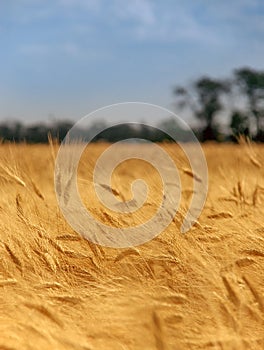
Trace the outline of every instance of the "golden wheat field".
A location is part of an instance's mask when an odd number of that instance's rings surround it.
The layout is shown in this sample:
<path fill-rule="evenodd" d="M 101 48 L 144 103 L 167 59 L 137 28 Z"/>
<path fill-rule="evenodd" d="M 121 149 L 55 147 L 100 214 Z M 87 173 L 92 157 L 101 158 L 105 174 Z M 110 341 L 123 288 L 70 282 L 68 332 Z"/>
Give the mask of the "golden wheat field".
<path fill-rule="evenodd" d="M 84 239 L 67 224 L 58 206 L 54 189 L 54 164 L 58 146 L 51 141 L 50 145 L 27 145 L 1 144 L 0 152 L 0 349 L 9 350 L 31 349 L 122 350 L 245 349 L 264 349 L 264 163 L 264 147 L 252 144 L 228 145 L 207 144 L 203 146 L 208 164 L 209 178 L 209 190 L 204 209 L 197 223 L 185 234 L 180 233 L 180 226 L 192 194 L 193 179 L 185 159 L 173 144 L 163 144 L 164 149 L 175 160 L 182 182 L 182 195 L 180 209 L 167 229 L 151 241 L 140 246 L 122 249 L 109 248 L 96 245 Z M 102 206 L 93 192 L 92 174 L 95 161 L 108 144 L 94 144 L 89 146 L 89 160 L 80 165 L 78 183 L 83 202 L 96 219 L 114 227 L 136 225 L 154 214 L 161 197 L 161 182 L 155 169 L 137 160 L 127 160 L 113 172 L 112 187 L 116 197 L 122 200 L 131 198 L 130 184 L 133 179 L 142 178 L 149 184 L 149 195 L 142 209 L 133 215 L 119 216 Z"/>

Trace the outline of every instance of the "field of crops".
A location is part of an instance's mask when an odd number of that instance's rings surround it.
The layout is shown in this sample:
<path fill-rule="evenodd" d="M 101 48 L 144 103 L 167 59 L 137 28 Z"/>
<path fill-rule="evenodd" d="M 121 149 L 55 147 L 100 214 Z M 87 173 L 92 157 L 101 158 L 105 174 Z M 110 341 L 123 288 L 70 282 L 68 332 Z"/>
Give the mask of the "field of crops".
<path fill-rule="evenodd" d="M 186 235 L 179 232 L 192 195 L 193 179 L 186 160 L 175 144 L 163 144 L 164 150 L 173 158 L 178 168 L 182 183 L 180 208 L 170 225 L 154 239 L 140 246 L 121 249 L 109 248 L 94 244 L 84 239 L 71 228 L 60 212 L 54 190 L 54 165 L 58 147 L 54 145 L 0 145 L 0 349 L 9 350 L 38 349 L 115 350 L 242 349 L 264 349 L 264 167 L 264 146 L 242 143 L 238 145 L 207 144 L 203 146 L 208 165 L 209 179 L 209 190 L 204 209 L 197 222 Z M 131 199 L 130 183 L 137 178 L 143 178 L 149 186 L 148 198 L 143 207 L 132 215 L 117 215 L 102 205 L 95 196 L 92 180 L 93 168 L 98 157 L 109 145 L 101 143 L 89 146 L 89 155 L 80 164 L 78 183 L 83 201 L 95 219 L 114 227 L 124 227 L 136 225 L 154 216 L 162 196 L 162 183 L 154 168 L 135 159 L 127 160 L 113 172 L 112 189 L 117 198 L 121 200 Z"/>

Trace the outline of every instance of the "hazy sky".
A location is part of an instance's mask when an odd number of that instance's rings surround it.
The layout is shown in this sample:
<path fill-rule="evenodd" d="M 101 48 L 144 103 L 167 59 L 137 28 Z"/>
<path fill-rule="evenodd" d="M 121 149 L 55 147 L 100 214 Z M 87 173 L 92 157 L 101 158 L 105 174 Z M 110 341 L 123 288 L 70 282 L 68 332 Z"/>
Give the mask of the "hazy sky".
<path fill-rule="evenodd" d="M 173 0 L 39 0 L 0 0 L 0 120 L 17 119 L 26 121 L 49 120 L 53 116 L 59 119 L 63 118 L 78 119 L 93 110 L 109 104 L 126 101 L 143 101 L 157 104 L 171 109 L 173 102 L 172 87 L 176 84 L 184 84 L 204 74 L 220 77 L 230 74 L 233 68 L 248 65 L 258 68 L 264 69 L 264 0 L 224 0 L 220 1 L 206 0 L 181 1 Z"/>

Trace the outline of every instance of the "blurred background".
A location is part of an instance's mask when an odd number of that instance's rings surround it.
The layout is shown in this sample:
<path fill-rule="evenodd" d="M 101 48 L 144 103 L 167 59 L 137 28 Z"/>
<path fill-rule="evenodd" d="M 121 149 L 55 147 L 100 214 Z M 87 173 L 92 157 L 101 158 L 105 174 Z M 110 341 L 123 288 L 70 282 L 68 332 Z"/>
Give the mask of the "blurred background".
<path fill-rule="evenodd" d="M 113 1 L 99 0 L 0 0 L 0 136 L 2 140 L 37 142 L 46 142 L 48 133 L 62 139 L 73 123 L 94 110 L 110 104 L 127 101 L 136 101 L 152 103 L 170 109 L 191 125 L 200 140 L 235 141 L 241 134 L 257 141 L 264 141 L 264 2 L 260 0 L 229 0 L 217 1 L 201 0 L 191 1 L 155 0 Z M 176 127 L 173 119 L 169 114 L 167 120 L 157 120 L 157 126 L 162 125 L 168 129 Z M 161 141 L 164 137 L 152 135 L 151 139 Z M 97 122 L 108 124 L 106 120 Z"/>

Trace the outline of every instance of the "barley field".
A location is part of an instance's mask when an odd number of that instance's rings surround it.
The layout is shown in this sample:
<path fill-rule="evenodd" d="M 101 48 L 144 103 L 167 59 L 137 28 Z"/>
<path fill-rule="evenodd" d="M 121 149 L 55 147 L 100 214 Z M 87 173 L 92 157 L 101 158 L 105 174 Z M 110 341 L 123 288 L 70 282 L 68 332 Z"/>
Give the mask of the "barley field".
<path fill-rule="evenodd" d="M 208 165 L 209 179 L 209 191 L 203 212 L 194 226 L 185 234 L 180 233 L 181 224 L 192 195 L 193 175 L 188 169 L 188 163 L 174 144 L 166 144 L 162 146 L 177 164 L 182 183 L 182 195 L 179 211 L 167 228 L 154 239 L 140 246 L 121 249 L 108 248 L 96 245 L 83 238 L 71 228 L 60 212 L 54 190 L 54 168 L 58 145 L 50 141 L 49 145 L 0 144 L 0 350 L 15 350 L 73 349 L 80 350 L 162 350 L 208 349 L 213 350 L 264 349 L 264 167 L 264 146 L 242 142 L 238 145 L 207 144 L 203 146 Z M 132 196 L 129 185 L 133 179 L 142 178 L 149 184 L 149 195 L 143 207 L 133 215 L 120 216 L 103 207 L 94 194 L 92 183 L 93 167 L 98 157 L 108 144 L 90 144 L 88 161 L 81 160 L 78 182 L 82 200 L 95 219 L 114 227 L 123 227 L 136 225 L 154 215 L 162 196 L 161 188 L 162 184 L 155 169 L 139 160 L 127 160 L 113 172 L 112 189 L 117 198 L 127 201 Z"/>

